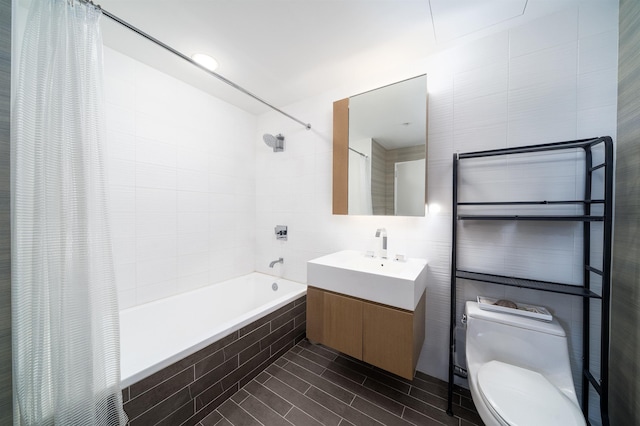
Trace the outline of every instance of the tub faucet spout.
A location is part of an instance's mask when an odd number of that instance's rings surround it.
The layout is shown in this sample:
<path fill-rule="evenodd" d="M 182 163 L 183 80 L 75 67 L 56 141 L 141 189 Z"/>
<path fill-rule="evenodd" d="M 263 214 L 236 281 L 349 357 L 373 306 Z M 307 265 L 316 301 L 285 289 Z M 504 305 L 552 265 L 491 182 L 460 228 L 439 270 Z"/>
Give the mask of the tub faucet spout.
<path fill-rule="evenodd" d="M 276 263 L 284 263 L 284 261 L 282 257 L 280 257 L 280 258 L 271 262 L 270 261 L 269 267 L 272 268 L 273 268 Z"/>

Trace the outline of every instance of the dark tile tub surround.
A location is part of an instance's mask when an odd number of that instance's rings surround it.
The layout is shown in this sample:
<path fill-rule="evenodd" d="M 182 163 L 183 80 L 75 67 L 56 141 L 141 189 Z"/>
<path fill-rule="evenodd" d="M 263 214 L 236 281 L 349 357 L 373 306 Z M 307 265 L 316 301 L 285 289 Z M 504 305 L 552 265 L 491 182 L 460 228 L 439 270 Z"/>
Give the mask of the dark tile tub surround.
<path fill-rule="evenodd" d="M 130 426 L 165 425 L 196 425 L 276 360 L 293 347 L 304 337 L 306 328 L 306 295 L 296 300 L 197 352 L 128 387 L 123 390 L 124 409 L 128 416 Z"/>

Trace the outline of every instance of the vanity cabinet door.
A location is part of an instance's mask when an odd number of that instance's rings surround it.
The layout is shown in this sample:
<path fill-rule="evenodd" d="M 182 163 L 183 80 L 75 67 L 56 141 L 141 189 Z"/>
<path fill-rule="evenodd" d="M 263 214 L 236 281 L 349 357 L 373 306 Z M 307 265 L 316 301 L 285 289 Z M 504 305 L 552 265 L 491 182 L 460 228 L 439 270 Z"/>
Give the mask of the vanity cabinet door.
<path fill-rule="evenodd" d="M 362 324 L 363 302 L 359 300 L 332 293 L 325 293 L 325 308 L 324 329 L 326 345 L 346 354 L 358 359 L 362 359 L 362 338 L 363 328 Z"/>
<path fill-rule="evenodd" d="M 365 303 L 363 309 L 363 361 L 411 380 L 413 377 L 425 336 L 425 319 L 426 291 L 422 296 L 414 312 L 399 309 L 372 303 Z"/>
<path fill-rule="evenodd" d="M 324 296 L 325 292 L 314 287 L 308 286 L 307 291 L 307 297 L 306 301 L 307 305 L 306 337 L 312 342 L 325 344 L 324 339 Z"/>
<path fill-rule="evenodd" d="M 362 359 L 362 318 L 363 302 L 357 299 L 308 287 L 307 292 L 307 336 L 311 341 L 323 344 L 355 358 Z"/>
<path fill-rule="evenodd" d="M 363 309 L 363 361 L 403 377 L 409 378 L 413 377 L 413 313 L 374 304 L 366 303 Z"/>

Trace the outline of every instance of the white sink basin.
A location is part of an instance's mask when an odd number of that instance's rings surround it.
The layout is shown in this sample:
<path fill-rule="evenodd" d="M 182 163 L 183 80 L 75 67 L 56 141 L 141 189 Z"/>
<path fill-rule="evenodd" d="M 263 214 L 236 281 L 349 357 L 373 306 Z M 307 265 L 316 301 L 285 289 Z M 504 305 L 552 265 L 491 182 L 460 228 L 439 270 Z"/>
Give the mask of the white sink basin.
<path fill-rule="evenodd" d="M 426 287 L 426 259 L 410 258 L 403 262 L 385 259 L 367 257 L 361 252 L 353 250 L 345 250 L 308 261 L 307 266 L 307 284 L 311 286 L 407 310 L 414 311 Z"/>

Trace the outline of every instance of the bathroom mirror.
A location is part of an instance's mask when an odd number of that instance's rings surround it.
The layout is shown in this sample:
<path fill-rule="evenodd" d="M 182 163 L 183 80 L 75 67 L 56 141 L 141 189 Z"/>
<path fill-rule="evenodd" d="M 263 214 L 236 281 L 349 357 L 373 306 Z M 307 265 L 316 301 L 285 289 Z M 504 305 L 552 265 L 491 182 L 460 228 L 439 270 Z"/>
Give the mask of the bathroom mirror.
<path fill-rule="evenodd" d="M 334 102 L 333 214 L 370 215 L 424 216 L 427 197 L 427 96 L 426 75 L 422 75 Z"/>

